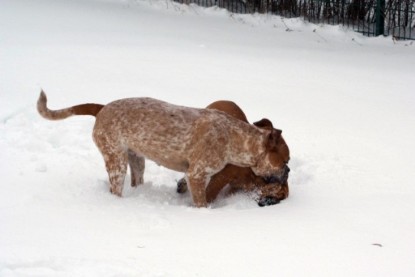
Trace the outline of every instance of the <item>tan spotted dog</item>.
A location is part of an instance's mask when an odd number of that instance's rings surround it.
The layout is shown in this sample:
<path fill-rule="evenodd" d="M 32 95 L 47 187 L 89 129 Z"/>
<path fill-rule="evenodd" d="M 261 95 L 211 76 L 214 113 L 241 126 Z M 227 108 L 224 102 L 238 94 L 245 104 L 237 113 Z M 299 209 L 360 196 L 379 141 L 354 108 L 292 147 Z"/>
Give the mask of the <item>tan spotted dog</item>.
<path fill-rule="evenodd" d="M 287 165 L 286 173 L 282 179 L 270 178 L 264 178 L 260 176 L 256 176 L 250 167 L 241 167 L 229 164 L 219 172 L 212 176 L 210 181 L 206 189 L 206 196 L 208 203 L 213 202 L 221 191 L 225 191 L 228 195 L 239 191 L 248 192 L 255 192 L 258 194 L 257 201 L 260 206 L 276 204 L 289 196 L 288 177 L 289 169 Z M 246 116 L 240 107 L 232 101 L 220 100 L 210 104 L 207 108 L 212 109 L 220 110 L 244 122 L 248 122 Z M 274 150 L 281 160 L 288 164 L 290 157 L 289 149 L 282 135 L 277 146 Z M 273 129 L 272 123 L 268 119 L 263 119 L 252 124 L 258 127 L 269 130 Z M 187 192 L 187 186 L 186 181 L 183 177 L 178 183 L 177 192 L 182 193 Z"/>
<path fill-rule="evenodd" d="M 121 196 L 128 163 L 132 170 L 132 185 L 135 186 L 143 182 L 144 159 L 147 158 L 169 169 L 186 173 L 187 182 L 195 205 L 199 207 L 207 207 L 206 188 L 212 176 L 224 168 L 228 164 L 232 164 L 242 167 L 250 167 L 256 175 L 271 178 L 282 178 L 286 173 L 286 165 L 273 150 L 277 146 L 281 136 L 281 130 L 264 130 L 251 125 L 220 111 L 211 109 L 200 109 L 174 105 L 158 100 L 150 98 L 129 98 L 114 101 L 104 106 L 96 104 L 85 104 L 57 110 L 48 109 L 46 96 L 42 91 L 38 100 L 37 107 L 40 114 L 46 119 L 55 120 L 63 119 L 73 115 L 92 115 L 96 117 L 93 133 L 93 139 L 103 156 L 110 181 L 110 191 L 117 196 Z"/>

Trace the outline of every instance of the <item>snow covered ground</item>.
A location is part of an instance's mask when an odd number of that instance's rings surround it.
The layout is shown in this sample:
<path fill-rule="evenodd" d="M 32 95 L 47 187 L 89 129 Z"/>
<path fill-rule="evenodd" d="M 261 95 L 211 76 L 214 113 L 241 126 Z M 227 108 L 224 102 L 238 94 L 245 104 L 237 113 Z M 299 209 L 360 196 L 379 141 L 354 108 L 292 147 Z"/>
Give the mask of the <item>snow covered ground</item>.
<path fill-rule="evenodd" d="M 415 42 L 395 42 L 390 38 L 367 38 L 338 26 L 316 26 L 297 19 L 287 19 L 266 15 L 232 15 L 224 10 L 182 6 L 169 1 L 63 0 L 0 0 L 0 276 L 415 276 L 415 92 L 414 88 Z M 37 114 L 34 106 L 41 88 L 46 90 L 51 108 L 60 108 L 86 102 L 107 103 L 117 98 L 148 96 L 183 105 L 203 107 L 218 99 L 231 99 L 245 110 L 250 122 L 267 116 L 282 130 L 291 150 L 290 197 L 278 205 L 261 208 L 245 194 L 219 199 L 205 210 L 192 207 L 190 196 L 175 194 L 175 183 L 182 175 L 148 162 L 143 187 L 130 189 L 128 176 L 123 199 L 108 193 L 108 182 L 102 159 L 91 138 L 93 117 L 76 117 L 56 122 L 46 121 Z"/>

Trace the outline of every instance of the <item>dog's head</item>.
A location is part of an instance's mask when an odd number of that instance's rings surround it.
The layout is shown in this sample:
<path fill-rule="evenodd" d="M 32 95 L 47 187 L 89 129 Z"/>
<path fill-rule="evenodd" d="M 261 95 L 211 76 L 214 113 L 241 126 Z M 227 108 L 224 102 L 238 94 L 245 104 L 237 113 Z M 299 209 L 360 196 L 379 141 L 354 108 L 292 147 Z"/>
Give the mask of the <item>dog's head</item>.
<path fill-rule="evenodd" d="M 289 149 L 282 135 L 282 131 L 274 128 L 271 122 L 267 119 L 263 119 L 253 124 L 256 126 L 267 131 L 267 135 L 265 143 L 265 150 L 260 157 L 256 166 L 252 167 L 251 168 L 255 175 L 262 177 L 264 181 L 270 184 L 282 184 L 287 183 L 289 171 L 290 171 L 288 164 L 290 157 Z"/>
<path fill-rule="evenodd" d="M 265 206 L 277 204 L 282 200 L 286 199 L 289 194 L 289 188 L 287 182 L 281 184 L 277 182 L 273 183 L 269 183 L 265 180 L 263 178 L 257 177 L 256 186 L 256 191 L 258 195 L 257 201 L 259 206 Z"/>
<path fill-rule="evenodd" d="M 248 193 L 254 193 L 254 197 L 260 207 L 277 204 L 282 200 L 286 199 L 289 195 L 289 191 L 288 182 L 282 183 L 275 182 L 271 182 L 259 176 L 252 174 L 249 182 L 234 184 L 233 185 L 234 192 L 238 191 L 242 191 Z"/>

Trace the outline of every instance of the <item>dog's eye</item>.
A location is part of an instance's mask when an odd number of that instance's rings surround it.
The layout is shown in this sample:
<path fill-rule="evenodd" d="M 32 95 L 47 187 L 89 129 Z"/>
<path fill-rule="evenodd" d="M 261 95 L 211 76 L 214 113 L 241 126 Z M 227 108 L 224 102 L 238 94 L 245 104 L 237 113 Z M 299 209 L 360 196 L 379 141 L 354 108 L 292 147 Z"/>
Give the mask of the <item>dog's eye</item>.
<path fill-rule="evenodd" d="M 264 180 L 266 184 L 276 183 L 278 182 L 278 178 L 275 176 L 266 176 L 268 177 L 264 177 L 263 180 Z"/>

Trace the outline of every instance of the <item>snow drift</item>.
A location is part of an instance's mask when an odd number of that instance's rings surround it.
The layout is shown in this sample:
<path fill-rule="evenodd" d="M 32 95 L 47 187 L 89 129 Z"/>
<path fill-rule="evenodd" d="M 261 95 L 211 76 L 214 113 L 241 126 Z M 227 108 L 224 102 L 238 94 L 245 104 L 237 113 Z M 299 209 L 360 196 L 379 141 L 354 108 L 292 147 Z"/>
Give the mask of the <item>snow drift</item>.
<path fill-rule="evenodd" d="M 318 276 L 412 276 L 415 272 L 414 258 L 415 206 L 415 146 L 415 104 L 413 68 L 415 61 L 414 45 L 410 42 L 395 42 L 390 38 L 367 38 L 338 26 L 318 26 L 304 23 L 300 20 L 263 15 L 237 15 L 215 8 L 207 9 L 161 1 L 2 0 L 0 4 L 0 187 L 0 276 Z M 193 208 L 189 195 L 176 195 L 175 183 L 182 175 L 147 162 L 144 185 L 136 189 L 127 188 L 122 199 L 108 193 L 108 183 L 103 161 L 91 138 L 93 118 L 77 117 L 58 122 L 45 121 L 36 113 L 35 104 L 41 87 L 48 93 L 51 109 L 87 102 L 104 104 L 118 98 L 148 96 L 187 106 L 203 107 L 218 99 L 234 100 L 243 108 L 251 122 L 267 116 L 281 130 L 291 150 L 290 197 L 277 205 L 260 209 L 248 195 L 237 195 L 219 200 L 206 209 Z"/>

